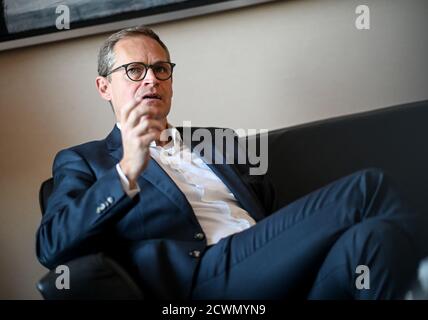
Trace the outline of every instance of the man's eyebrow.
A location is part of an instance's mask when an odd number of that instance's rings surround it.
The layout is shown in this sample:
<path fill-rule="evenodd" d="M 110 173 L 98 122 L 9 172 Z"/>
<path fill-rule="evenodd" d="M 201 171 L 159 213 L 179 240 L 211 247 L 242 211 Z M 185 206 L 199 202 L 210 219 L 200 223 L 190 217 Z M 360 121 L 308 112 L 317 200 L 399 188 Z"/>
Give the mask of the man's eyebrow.
<path fill-rule="evenodd" d="M 154 64 L 162 62 L 168 62 L 168 60 L 157 60 L 153 63 L 151 64 Z"/>
<path fill-rule="evenodd" d="M 157 60 L 152 63 L 151 64 L 151 65 L 163 62 L 170 62 L 167 60 Z M 149 64 L 149 63 L 142 61 L 133 61 L 129 63 L 143 63 L 147 65 Z"/>

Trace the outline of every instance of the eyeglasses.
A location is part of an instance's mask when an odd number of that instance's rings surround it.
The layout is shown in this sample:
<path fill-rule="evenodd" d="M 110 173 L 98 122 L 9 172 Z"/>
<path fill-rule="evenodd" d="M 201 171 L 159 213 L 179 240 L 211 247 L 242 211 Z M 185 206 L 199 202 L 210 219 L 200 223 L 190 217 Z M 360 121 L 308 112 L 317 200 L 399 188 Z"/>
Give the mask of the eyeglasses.
<path fill-rule="evenodd" d="M 107 73 L 106 76 L 107 76 L 120 69 L 125 68 L 126 74 L 130 80 L 135 81 L 142 81 L 145 77 L 149 68 L 151 68 L 156 78 L 163 81 L 171 78 L 175 65 L 174 63 L 161 61 L 151 65 L 140 62 L 133 62 L 126 64 L 120 66 Z"/>

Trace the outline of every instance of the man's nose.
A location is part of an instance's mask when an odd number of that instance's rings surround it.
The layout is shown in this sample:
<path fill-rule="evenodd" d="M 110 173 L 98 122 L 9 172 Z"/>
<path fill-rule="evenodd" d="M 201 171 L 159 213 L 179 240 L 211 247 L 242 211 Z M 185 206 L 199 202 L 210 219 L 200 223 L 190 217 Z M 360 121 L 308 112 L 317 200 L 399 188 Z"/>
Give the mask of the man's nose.
<path fill-rule="evenodd" d="M 155 76 L 154 72 L 153 72 L 152 68 L 148 68 L 146 75 L 143 81 L 143 84 L 155 84 L 159 81 L 158 80 Z"/>

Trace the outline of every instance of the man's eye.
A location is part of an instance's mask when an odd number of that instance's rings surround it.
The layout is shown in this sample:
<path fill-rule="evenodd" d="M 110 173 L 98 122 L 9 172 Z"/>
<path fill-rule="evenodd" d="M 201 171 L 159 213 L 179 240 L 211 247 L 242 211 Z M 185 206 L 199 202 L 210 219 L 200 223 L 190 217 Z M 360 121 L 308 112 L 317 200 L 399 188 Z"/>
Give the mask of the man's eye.
<path fill-rule="evenodd" d="M 130 68 L 128 69 L 128 73 L 133 74 L 141 74 L 144 70 L 141 68 L 135 67 Z"/>
<path fill-rule="evenodd" d="M 167 68 L 163 66 L 155 66 L 153 67 L 155 72 L 158 73 L 165 73 L 167 72 Z"/>

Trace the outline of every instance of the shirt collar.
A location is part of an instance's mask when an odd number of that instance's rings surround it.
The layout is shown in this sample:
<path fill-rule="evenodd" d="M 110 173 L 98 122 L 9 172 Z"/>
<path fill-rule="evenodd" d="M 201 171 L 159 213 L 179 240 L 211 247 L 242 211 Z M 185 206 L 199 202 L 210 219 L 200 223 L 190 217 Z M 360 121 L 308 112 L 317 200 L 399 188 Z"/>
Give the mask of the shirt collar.
<path fill-rule="evenodd" d="M 166 149 L 172 148 L 180 146 L 180 145 L 182 141 L 180 133 L 177 129 L 177 128 L 172 125 L 169 123 L 167 123 L 167 127 L 166 131 L 168 139 L 170 136 L 172 139 L 171 141 L 167 143 L 164 147 Z M 156 142 L 153 140 L 150 144 L 150 147 L 160 147 L 162 146 L 157 146 Z M 119 122 L 116 122 L 116 125 L 120 131 L 121 128 Z"/>

